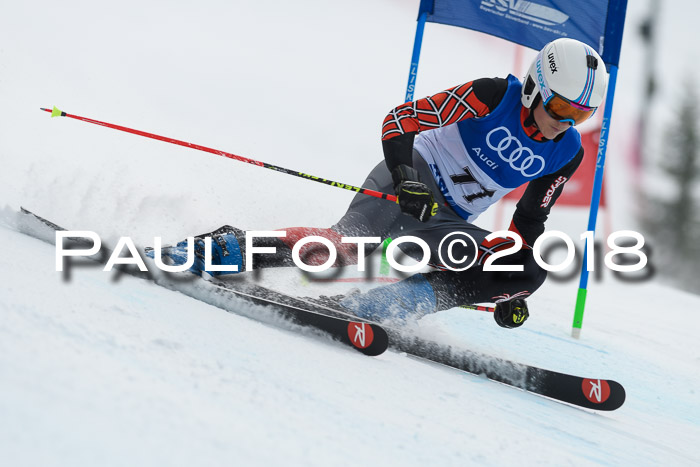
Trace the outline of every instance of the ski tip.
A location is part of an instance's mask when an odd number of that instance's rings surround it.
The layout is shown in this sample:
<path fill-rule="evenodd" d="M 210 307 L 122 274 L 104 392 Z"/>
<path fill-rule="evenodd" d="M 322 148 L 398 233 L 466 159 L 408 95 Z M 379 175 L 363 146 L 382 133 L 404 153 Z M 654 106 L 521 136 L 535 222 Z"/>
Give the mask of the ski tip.
<path fill-rule="evenodd" d="M 377 356 L 383 353 L 388 347 L 389 342 L 387 332 L 380 326 L 363 322 L 349 321 L 347 328 L 347 336 L 352 346 L 366 355 L 371 356 Z"/>
<path fill-rule="evenodd" d="M 623 405 L 626 399 L 626 392 L 623 386 L 616 381 L 610 380 L 608 382 L 611 387 L 615 392 L 615 396 L 612 399 L 610 404 L 611 406 L 610 410 L 615 410 Z"/>
<path fill-rule="evenodd" d="M 595 410 L 610 411 L 620 408 L 624 403 L 626 399 L 626 393 L 624 387 L 616 381 L 612 380 L 605 380 L 584 378 L 582 381 L 582 392 L 587 402 L 582 401 L 584 406 Z"/>
<path fill-rule="evenodd" d="M 53 106 L 53 109 L 41 108 L 40 109 L 40 110 L 51 113 L 51 117 L 66 116 L 66 113 L 62 111 L 55 106 Z"/>

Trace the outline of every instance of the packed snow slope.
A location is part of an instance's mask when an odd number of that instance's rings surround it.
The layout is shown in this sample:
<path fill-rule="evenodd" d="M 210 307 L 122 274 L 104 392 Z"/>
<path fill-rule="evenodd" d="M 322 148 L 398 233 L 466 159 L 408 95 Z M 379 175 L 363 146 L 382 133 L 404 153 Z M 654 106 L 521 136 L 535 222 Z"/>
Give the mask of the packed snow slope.
<path fill-rule="evenodd" d="M 376 358 L 366 357 L 323 337 L 238 316 L 131 276 L 116 276 L 89 265 L 72 268 L 68 278 L 55 271 L 55 251 L 53 246 L 14 231 L 11 213 L 5 212 L 0 239 L 5 246 L 0 277 L 4 288 L 0 312 L 0 444 L 9 465 L 464 465 L 474 463 L 489 465 L 530 464 L 693 465 L 700 461 L 694 443 L 700 435 L 697 387 L 700 382 L 697 321 L 687 319 L 688 311 L 700 306 L 699 298 L 654 285 L 642 287 L 613 282 L 599 284 L 592 295 L 582 341 L 568 338 L 572 288 L 549 284 L 530 301 L 533 315 L 524 328 L 510 331 L 497 327 L 488 313 L 456 309 L 426 317 L 416 325 L 421 334 L 461 347 L 578 375 L 615 379 L 627 387 L 627 402 L 613 413 L 591 413 L 454 370 L 418 361 L 392 351 Z M 291 284 L 293 271 L 280 271 L 278 284 Z M 257 309 L 241 303 L 240 312 L 254 316 Z"/>
<path fill-rule="evenodd" d="M 266 230 L 294 226 L 329 226 L 342 215 L 353 194 L 220 157 L 71 120 L 50 117 L 38 108 L 56 105 L 64 111 L 189 141 L 356 186 L 381 158 L 380 127 L 386 112 L 402 102 L 419 1 L 359 0 L 355 2 L 123 1 L 113 7 L 79 0 L 39 1 L 4 5 L 0 20 L 0 245 L 0 454 L 6 465 L 486 465 L 698 465 L 697 443 L 700 436 L 699 298 L 650 282 L 622 282 L 603 269 L 601 281 L 591 280 L 581 341 L 569 338 L 577 281 L 550 281 L 529 300 L 533 316 L 518 330 L 501 330 L 487 313 L 455 309 L 428 316 L 415 324 L 415 331 L 446 343 L 558 371 L 620 381 L 628 391 L 625 405 L 613 413 L 591 413 L 393 352 L 371 359 L 313 333 L 253 319 L 261 310 L 241 303 L 238 316 L 130 276 L 117 277 L 90 266 L 72 268 L 69 280 L 55 270 L 54 247 L 18 232 L 15 213 L 22 205 L 71 229 L 97 231 L 107 243 L 125 235 L 146 246 L 158 235 L 167 243 L 229 224 L 245 229 Z M 456 28 L 427 25 L 416 95 L 424 96 L 481 76 L 506 76 L 513 69 L 513 45 Z M 636 136 L 631 130 L 642 87 L 636 79 L 640 54 L 634 34 L 625 34 L 606 173 L 609 209 L 600 220 L 613 219 L 603 230 L 636 230 L 625 155 Z M 262 283 L 302 295 L 329 294 L 376 283 L 307 282 L 293 269 L 262 274 Z M 556 207 L 547 226 L 578 239 L 586 224 L 586 211 Z M 507 227 L 512 204 L 501 219 L 491 214 L 479 220 L 486 229 Z M 640 19 L 639 7 L 630 4 L 629 25 Z"/>

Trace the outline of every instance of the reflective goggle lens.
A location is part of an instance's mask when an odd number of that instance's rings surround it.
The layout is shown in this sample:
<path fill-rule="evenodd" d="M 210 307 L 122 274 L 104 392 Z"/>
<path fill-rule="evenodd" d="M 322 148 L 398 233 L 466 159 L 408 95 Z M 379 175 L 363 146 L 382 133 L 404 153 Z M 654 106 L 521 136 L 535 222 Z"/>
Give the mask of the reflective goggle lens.
<path fill-rule="evenodd" d="M 596 108 L 587 107 L 574 103 L 563 97 L 557 94 L 553 94 L 545 104 L 544 107 L 547 113 L 553 118 L 559 121 L 567 122 L 573 125 L 576 125 L 585 121 L 595 112 Z"/>

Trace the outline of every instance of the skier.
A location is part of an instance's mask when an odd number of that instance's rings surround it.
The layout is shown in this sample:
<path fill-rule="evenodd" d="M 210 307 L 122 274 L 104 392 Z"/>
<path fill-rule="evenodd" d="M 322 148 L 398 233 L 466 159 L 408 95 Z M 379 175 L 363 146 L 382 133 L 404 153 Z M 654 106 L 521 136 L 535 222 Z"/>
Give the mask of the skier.
<path fill-rule="evenodd" d="M 603 100 L 607 84 L 605 64 L 593 49 L 575 39 L 558 39 L 544 46 L 532 63 L 522 85 L 516 77 L 477 79 L 416 101 L 403 104 L 391 110 L 382 123 L 382 143 L 385 160 L 374 168 L 362 186 L 382 192 L 396 192 L 397 204 L 360 194 L 353 199 L 346 214 L 330 229 L 286 228 L 286 237 L 256 239 L 254 246 L 275 246 L 277 253 L 255 256 L 255 268 L 293 266 L 291 249 L 299 239 L 312 235 L 322 236 L 334 242 L 339 253 L 335 266 L 357 263 L 357 246 L 341 243 L 341 237 L 365 237 L 396 238 L 409 235 L 419 237 L 430 246 L 430 262 L 437 270 L 340 299 L 339 304 L 361 317 L 378 320 L 403 319 L 471 303 L 496 302 L 495 321 L 504 328 L 520 327 L 529 316 L 525 299 L 542 285 L 547 274 L 533 259 L 531 246 L 542 232 L 552 206 L 584 157 L 579 132 L 573 127 L 591 117 Z M 515 245 L 513 238 L 486 239 L 490 232 L 472 224 L 476 218 L 508 192 L 529 181 L 528 187 L 517 205 L 509 230 L 521 236 L 524 247 L 494 264 L 522 265 L 522 271 L 484 271 L 484 264 L 491 255 Z M 244 231 L 227 226 L 196 238 L 194 270 L 203 270 L 203 237 L 213 237 L 213 264 L 239 265 L 239 270 L 244 270 Z M 452 245 L 451 255 L 445 249 L 448 242 L 441 242 L 448 234 L 466 233 L 476 240 L 478 250 L 468 243 Z M 181 264 L 186 257 L 186 242 L 182 242 L 165 254 Z M 328 257 L 325 250 L 306 252 L 306 264 L 323 264 Z M 404 243 L 399 248 L 419 261 L 424 253 L 416 244 Z M 459 272 L 464 258 L 478 258 L 471 268 Z"/>

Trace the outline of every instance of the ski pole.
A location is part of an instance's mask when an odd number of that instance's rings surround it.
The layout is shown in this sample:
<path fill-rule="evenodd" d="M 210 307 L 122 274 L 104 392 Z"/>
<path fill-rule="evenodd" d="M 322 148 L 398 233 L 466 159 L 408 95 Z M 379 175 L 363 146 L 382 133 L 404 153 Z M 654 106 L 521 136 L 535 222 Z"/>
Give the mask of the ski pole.
<path fill-rule="evenodd" d="M 41 110 L 51 113 L 51 117 L 67 117 L 129 133 L 178 145 L 194 149 L 265 168 L 290 175 L 336 187 L 395 202 L 397 199 L 395 195 L 388 194 L 369 189 L 359 187 L 322 178 L 251 159 L 223 151 L 199 145 L 130 128 L 75 115 L 69 114 L 60 110 L 54 106 L 52 110 L 41 107 Z"/>
<path fill-rule="evenodd" d="M 460 305 L 459 308 L 474 310 L 481 311 L 489 312 L 493 313 L 495 311 L 495 307 L 486 306 L 478 305 Z"/>

